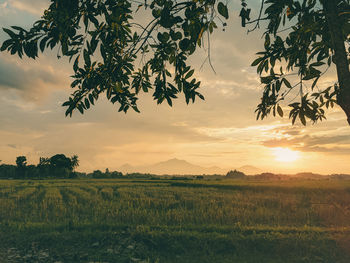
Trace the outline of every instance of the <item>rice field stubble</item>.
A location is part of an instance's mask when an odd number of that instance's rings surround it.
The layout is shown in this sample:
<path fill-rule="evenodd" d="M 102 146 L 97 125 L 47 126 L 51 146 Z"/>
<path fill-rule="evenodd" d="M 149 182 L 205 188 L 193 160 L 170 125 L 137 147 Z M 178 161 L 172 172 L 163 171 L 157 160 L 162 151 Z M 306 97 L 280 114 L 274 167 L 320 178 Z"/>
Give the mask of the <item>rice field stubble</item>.
<path fill-rule="evenodd" d="M 0 262 L 350 262 L 350 181 L 283 181 L 279 182 L 220 180 L 163 180 L 91 179 L 89 180 L 52 180 L 34 181 L 0 180 Z"/>

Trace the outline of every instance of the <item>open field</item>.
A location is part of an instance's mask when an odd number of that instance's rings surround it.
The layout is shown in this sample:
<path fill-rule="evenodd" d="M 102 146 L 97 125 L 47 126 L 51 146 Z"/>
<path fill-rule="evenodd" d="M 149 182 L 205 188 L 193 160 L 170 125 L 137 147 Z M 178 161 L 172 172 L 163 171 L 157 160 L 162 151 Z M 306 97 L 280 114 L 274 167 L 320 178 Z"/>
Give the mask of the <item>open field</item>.
<path fill-rule="evenodd" d="M 56 180 L 32 181 L 0 180 L 0 262 L 345 262 L 350 262 L 350 181 L 292 181 L 270 182 L 264 181 L 198 180 L 91 180 Z"/>

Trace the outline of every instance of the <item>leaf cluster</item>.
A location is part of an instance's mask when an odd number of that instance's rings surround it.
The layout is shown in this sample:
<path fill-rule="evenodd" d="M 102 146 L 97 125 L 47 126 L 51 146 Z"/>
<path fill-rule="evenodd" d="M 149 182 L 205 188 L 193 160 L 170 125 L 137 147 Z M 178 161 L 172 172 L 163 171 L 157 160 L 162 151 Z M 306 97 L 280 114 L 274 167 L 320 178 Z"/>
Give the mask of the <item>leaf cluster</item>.
<path fill-rule="evenodd" d="M 1 51 L 7 50 L 12 54 L 25 55 L 31 58 L 35 59 L 40 51 L 57 48 L 57 57 L 68 57 L 72 64 L 74 73 L 71 86 L 74 90 L 70 97 L 63 105 L 67 107 L 66 115 L 72 116 L 73 111 L 77 109 L 82 114 L 96 102 L 101 94 L 105 94 L 108 100 L 119 105 L 119 111 L 127 112 L 130 107 L 139 113 L 137 102 L 139 93 L 153 91 L 153 96 L 158 104 L 166 101 L 171 107 L 173 99 L 177 98 L 179 93 L 183 93 L 187 104 L 197 98 L 204 99 L 203 95 L 198 92 L 201 83 L 194 76 L 194 70 L 187 61 L 197 48 L 202 46 L 204 33 L 210 35 L 217 26 L 215 20 L 219 16 L 228 19 L 227 5 L 220 1 L 217 5 L 216 0 L 188 0 L 184 1 L 162 0 L 157 0 L 141 2 L 130 0 L 51 0 L 51 4 L 40 20 L 36 21 L 30 30 L 15 26 L 10 29 L 3 28 L 10 38 L 2 44 Z M 136 23 L 133 16 L 142 8 L 144 13 L 149 10 L 152 18 L 147 25 Z"/>
<path fill-rule="evenodd" d="M 338 91 L 336 84 L 324 90 L 320 90 L 317 84 L 320 78 L 334 63 L 334 52 L 325 12 L 320 2 L 316 0 L 305 0 L 301 1 L 291 0 L 264 0 L 267 5 L 265 12 L 265 18 L 268 22 L 267 29 L 264 35 L 264 51 L 257 53 L 259 57 L 251 64 L 257 68 L 257 72 L 260 76 L 264 89 L 261 101 L 256 110 L 258 119 L 263 119 L 271 113 L 276 114 L 276 108 L 280 116 L 283 116 L 283 110 L 279 104 L 292 94 L 298 93 L 292 101 L 299 95 L 300 102 L 289 103 L 290 111 L 289 115 L 293 124 L 298 116 L 303 125 L 306 125 L 307 118 L 313 122 L 325 119 L 325 107 L 333 106 L 337 102 L 335 98 Z M 340 14 L 339 19 L 344 41 L 349 43 L 349 1 L 339 1 Z"/>

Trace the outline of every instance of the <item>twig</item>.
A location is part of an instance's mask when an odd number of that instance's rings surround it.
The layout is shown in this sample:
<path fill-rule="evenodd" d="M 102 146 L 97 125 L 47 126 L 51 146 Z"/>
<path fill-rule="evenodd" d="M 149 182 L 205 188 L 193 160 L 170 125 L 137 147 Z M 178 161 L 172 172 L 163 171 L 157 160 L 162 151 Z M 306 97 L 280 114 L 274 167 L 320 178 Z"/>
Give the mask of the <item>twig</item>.
<path fill-rule="evenodd" d="M 249 30 L 248 29 L 248 33 L 253 31 L 258 28 L 260 28 L 260 20 L 265 20 L 269 19 L 267 17 L 265 18 L 261 18 L 262 14 L 262 12 L 264 5 L 264 1 L 266 0 L 261 0 L 261 5 L 258 18 L 255 20 L 247 22 L 246 24 L 256 23 L 253 29 Z"/>

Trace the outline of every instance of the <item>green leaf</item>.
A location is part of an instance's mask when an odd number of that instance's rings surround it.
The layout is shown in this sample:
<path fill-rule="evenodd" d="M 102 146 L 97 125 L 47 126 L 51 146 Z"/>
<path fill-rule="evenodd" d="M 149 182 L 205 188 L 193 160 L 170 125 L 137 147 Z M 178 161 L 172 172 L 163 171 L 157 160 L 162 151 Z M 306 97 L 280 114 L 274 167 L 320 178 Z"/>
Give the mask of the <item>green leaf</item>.
<path fill-rule="evenodd" d="M 202 100 L 205 100 L 204 96 L 201 94 L 197 92 L 196 91 L 196 95 Z"/>
<path fill-rule="evenodd" d="M 40 48 L 41 52 L 44 52 L 47 40 L 48 40 L 48 37 L 44 37 L 40 42 Z"/>
<path fill-rule="evenodd" d="M 251 63 L 251 66 L 255 66 L 259 64 L 263 59 L 264 61 L 264 58 L 262 57 L 260 57 L 253 61 L 252 65 Z"/>
<path fill-rule="evenodd" d="M 82 104 L 78 104 L 77 107 L 77 108 L 82 115 L 84 112 L 84 110 Z"/>
<path fill-rule="evenodd" d="M 11 39 L 7 39 L 9 40 L 4 41 L 1 47 L 0 51 L 3 51 L 7 49 L 13 42 L 13 40 Z"/>
<path fill-rule="evenodd" d="M 68 43 L 67 42 L 63 42 L 61 43 L 62 47 L 62 54 L 65 55 L 67 54 L 68 50 Z"/>
<path fill-rule="evenodd" d="M 321 72 L 318 70 L 312 67 L 310 67 L 308 72 L 307 72 L 306 76 L 303 77 L 303 80 L 309 80 L 315 78 L 320 77 Z"/>
<path fill-rule="evenodd" d="M 321 62 L 316 62 L 311 64 L 310 66 L 315 67 L 324 65 L 326 63 L 319 61 Z"/>
<path fill-rule="evenodd" d="M 86 97 L 85 100 L 85 105 L 88 110 L 90 107 L 90 103 L 88 99 Z"/>
<path fill-rule="evenodd" d="M 182 39 L 182 33 L 181 32 L 177 32 L 172 36 L 174 37 L 172 37 L 174 41 Z"/>
<path fill-rule="evenodd" d="M 266 77 L 261 77 L 261 83 L 265 84 L 269 84 L 274 78 L 273 76 L 268 76 Z"/>
<path fill-rule="evenodd" d="M 153 17 L 156 18 L 160 17 L 161 15 L 161 10 L 159 9 L 153 9 L 152 12 Z"/>
<path fill-rule="evenodd" d="M 24 29 L 20 27 L 16 26 L 10 26 L 14 29 L 20 31 L 24 31 Z"/>
<path fill-rule="evenodd" d="M 277 111 L 280 117 L 283 117 L 283 111 L 281 107 L 280 106 L 279 104 L 277 107 Z"/>
<path fill-rule="evenodd" d="M 160 42 L 165 43 L 169 40 L 169 34 L 165 32 L 163 33 L 158 33 L 157 37 Z"/>
<path fill-rule="evenodd" d="M 287 88 L 292 89 L 292 87 L 290 83 L 287 79 L 283 78 L 282 80 L 287 87 Z"/>
<path fill-rule="evenodd" d="M 265 34 L 265 43 L 264 44 L 266 50 L 270 45 L 270 43 L 271 43 L 269 34 L 267 34 L 269 33 Z"/>
<path fill-rule="evenodd" d="M 170 97 L 166 97 L 167 102 L 170 107 L 172 107 L 172 101 Z"/>
<path fill-rule="evenodd" d="M 3 31 L 7 33 L 12 39 L 16 39 L 17 37 L 17 35 L 13 32 L 10 30 L 6 28 L 3 28 Z"/>
<path fill-rule="evenodd" d="M 306 121 L 304 113 L 300 111 L 299 113 L 299 117 L 301 121 L 301 122 L 305 127 L 306 125 Z"/>
<path fill-rule="evenodd" d="M 67 101 L 63 103 L 62 106 L 70 106 L 71 102 L 72 101 Z"/>
<path fill-rule="evenodd" d="M 78 55 L 75 60 L 74 62 L 73 69 L 76 73 L 77 71 L 79 67 L 78 68 L 79 64 L 79 61 L 80 55 Z"/>
<path fill-rule="evenodd" d="M 98 44 L 98 40 L 94 38 L 91 40 L 91 52 L 94 53 L 96 49 Z"/>
<path fill-rule="evenodd" d="M 92 94 L 89 94 L 89 100 L 92 105 L 94 105 L 94 98 Z"/>
<path fill-rule="evenodd" d="M 194 69 L 193 69 L 187 73 L 185 77 L 185 79 L 187 79 L 191 77 L 194 73 Z"/>
<path fill-rule="evenodd" d="M 91 64 L 91 62 L 90 57 L 87 50 L 85 48 L 83 53 L 84 57 L 85 63 L 89 68 Z"/>
<path fill-rule="evenodd" d="M 187 38 L 182 39 L 179 43 L 179 46 L 182 51 L 186 51 L 189 47 L 190 43 L 190 40 Z"/>
<path fill-rule="evenodd" d="M 138 110 L 137 106 L 132 106 L 132 107 L 134 110 L 135 111 L 138 113 L 140 113 L 139 108 Z"/>
<path fill-rule="evenodd" d="M 217 8 L 218 11 L 220 15 L 221 15 L 226 19 L 230 18 L 229 17 L 228 13 L 228 9 L 226 5 L 221 2 L 219 2 Z"/>
<path fill-rule="evenodd" d="M 313 82 L 312 86 L 311 87 L 312 91 L 313 90 L 317 83 L 319 79 L 319 77 L 317 77 Z"/>

